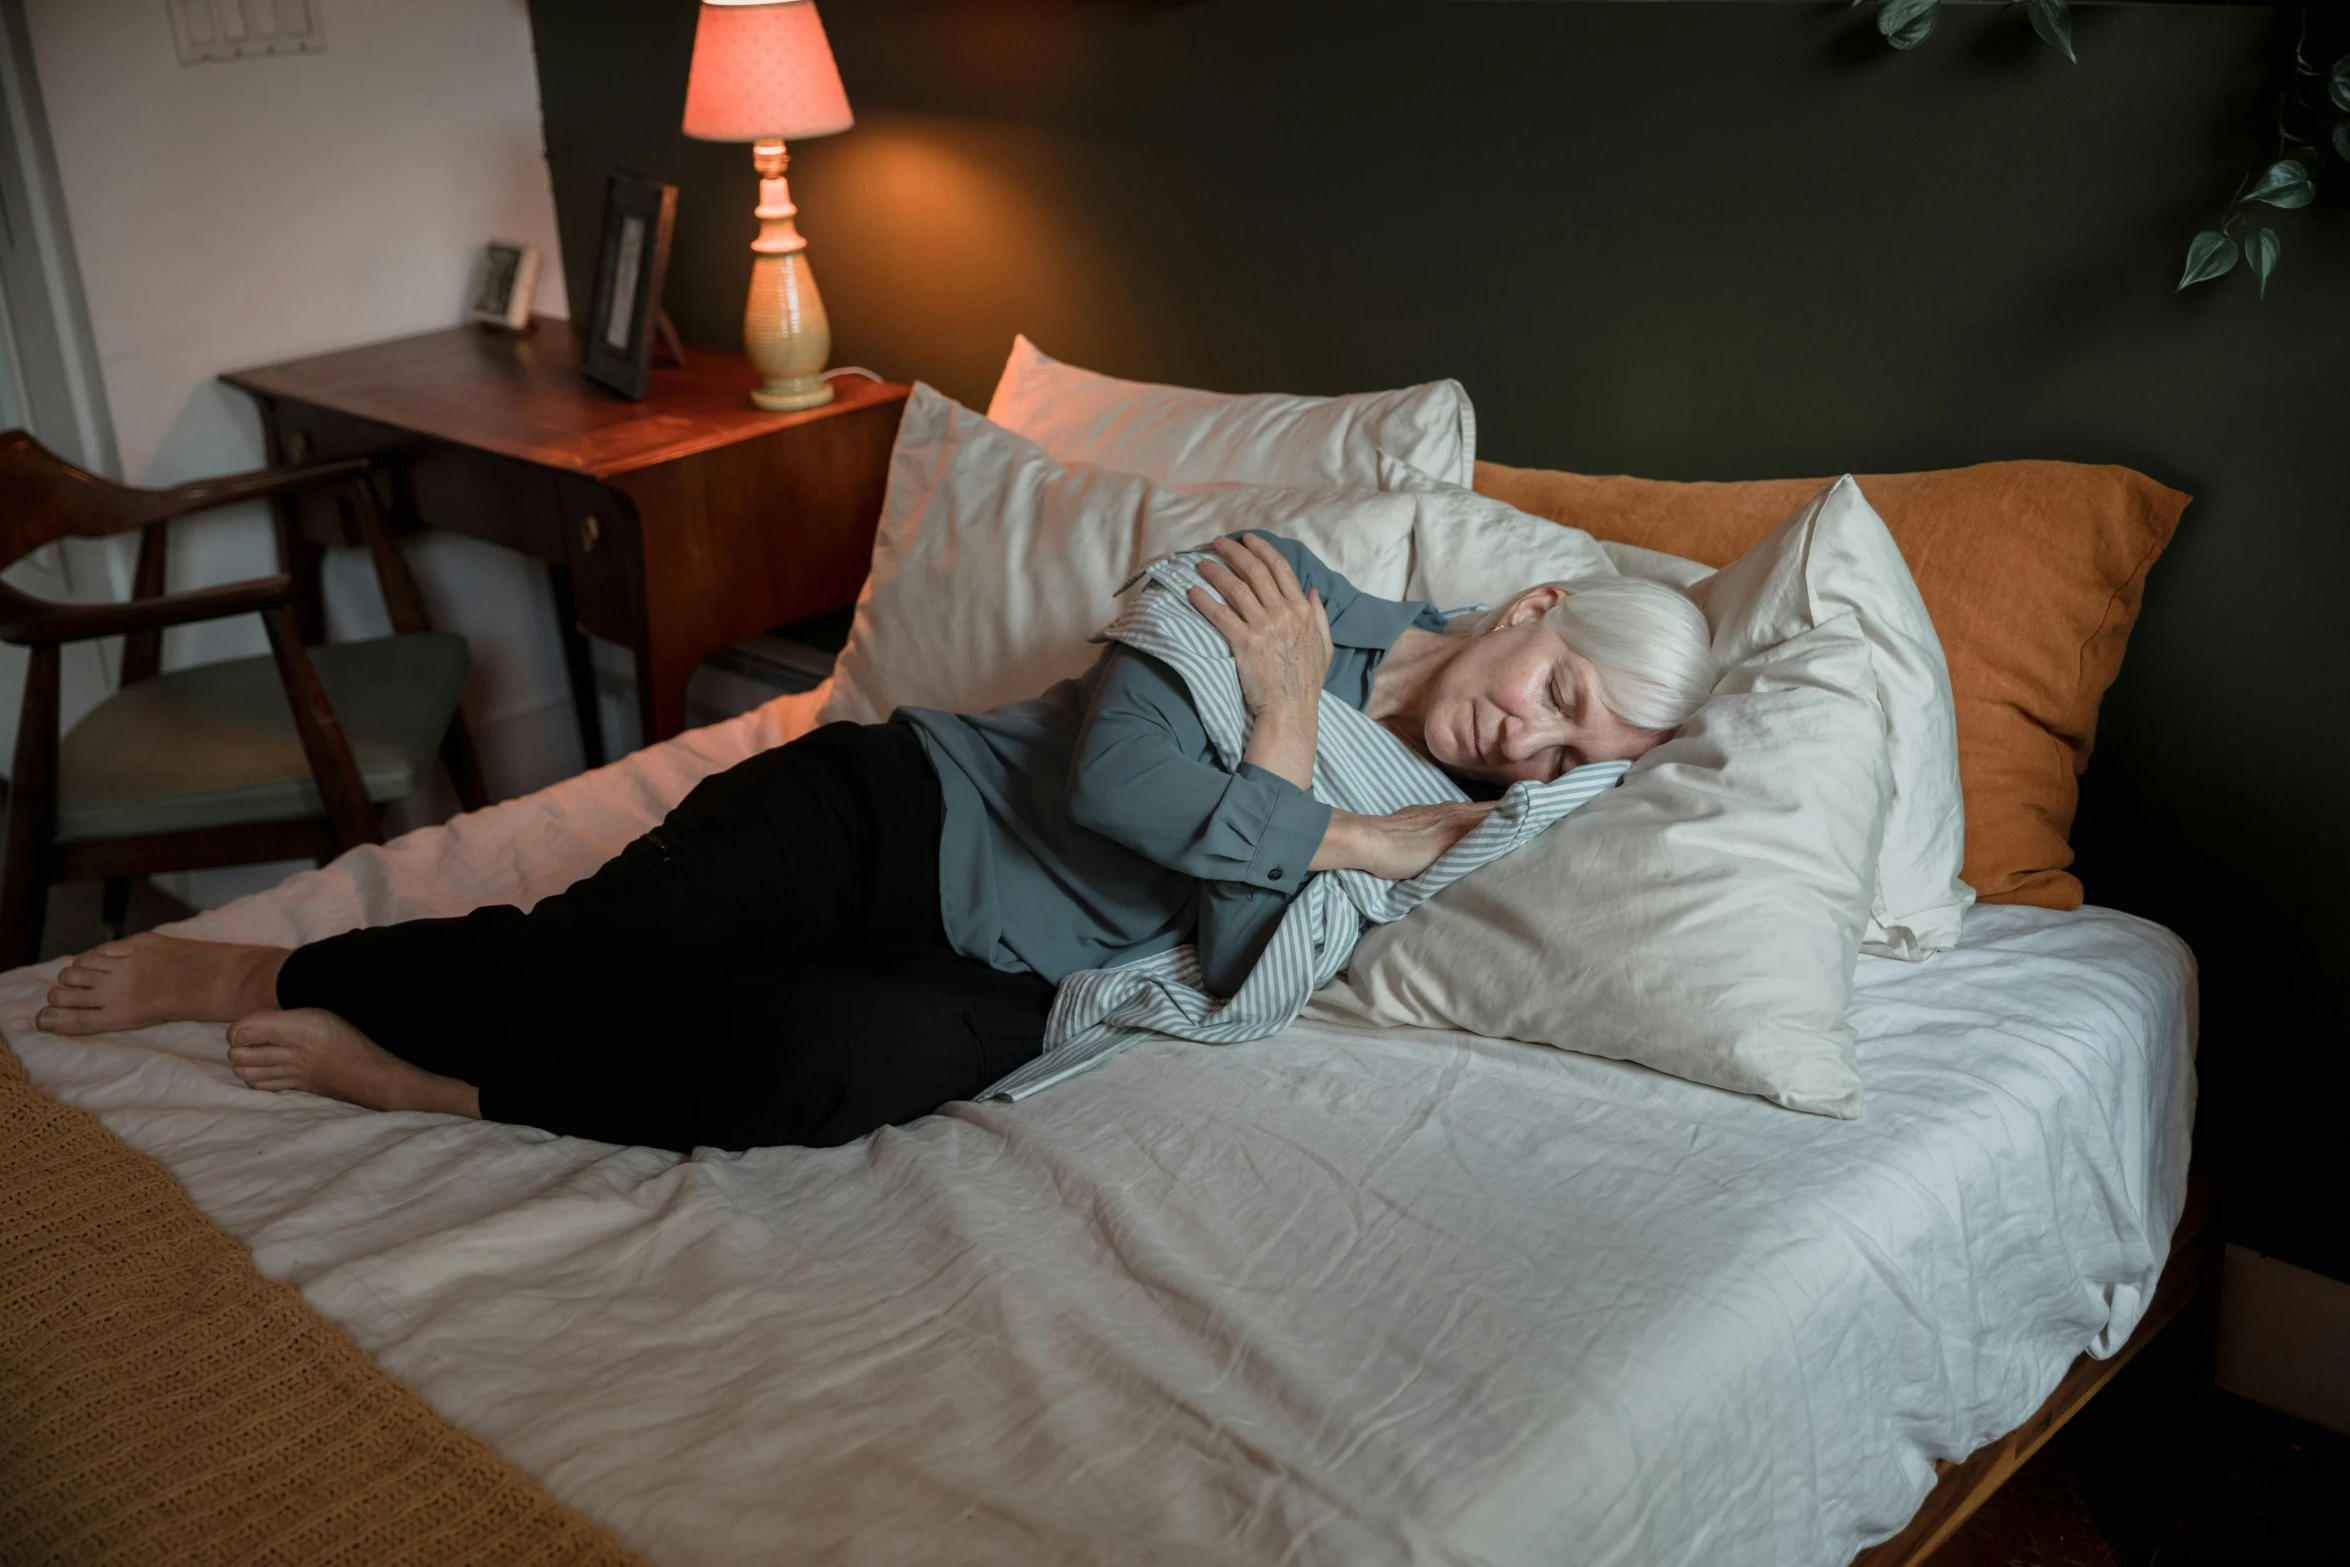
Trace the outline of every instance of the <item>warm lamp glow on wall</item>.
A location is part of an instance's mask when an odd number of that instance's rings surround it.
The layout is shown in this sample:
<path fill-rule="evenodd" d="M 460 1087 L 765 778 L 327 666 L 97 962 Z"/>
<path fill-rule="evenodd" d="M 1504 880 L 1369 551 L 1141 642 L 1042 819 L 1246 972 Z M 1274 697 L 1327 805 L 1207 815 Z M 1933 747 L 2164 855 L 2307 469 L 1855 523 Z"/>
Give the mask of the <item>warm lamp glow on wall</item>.
<path fill-rule="evenodd" d="M 832 401 L 833 389 L 820 376 L 830 352 L 829 322 L 808 265 L 786 179 L 786 141 L 837 133 L 854 122 L 814 0 L 705 0 L 700 9 L 683 121 L 684 134 L 701 140 L 750 142 L 761 179 L 755 257 L 745 318 L 745 351 L 765 379 L 750 395 L 757 407 L 776 411 L 812 408 Z"/>

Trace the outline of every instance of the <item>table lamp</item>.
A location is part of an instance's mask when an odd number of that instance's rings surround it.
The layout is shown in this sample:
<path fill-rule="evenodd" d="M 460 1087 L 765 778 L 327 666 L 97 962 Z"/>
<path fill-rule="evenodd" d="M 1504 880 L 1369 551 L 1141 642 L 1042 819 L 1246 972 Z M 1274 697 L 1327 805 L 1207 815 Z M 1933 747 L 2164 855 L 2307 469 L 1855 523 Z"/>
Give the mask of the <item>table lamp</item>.
<path fill-rule="evenodd" d="M 749 396 L 762 409 L 781 411 L 814 408 L 832 401 L 833 389 L 820 375 L 830 354 L 829 322 L 805 256 L 806 240 L 797 232 L 786 178 L 786 140 L 833 134 L 851 127 L 853 119 L 814 0 L 705 0 L 700 7 L 682 127 L 686 135 L 703 140 L 749 142 L 760 178 L 759 221 L 745 322 L 745 351 L 765 380 Z"/>

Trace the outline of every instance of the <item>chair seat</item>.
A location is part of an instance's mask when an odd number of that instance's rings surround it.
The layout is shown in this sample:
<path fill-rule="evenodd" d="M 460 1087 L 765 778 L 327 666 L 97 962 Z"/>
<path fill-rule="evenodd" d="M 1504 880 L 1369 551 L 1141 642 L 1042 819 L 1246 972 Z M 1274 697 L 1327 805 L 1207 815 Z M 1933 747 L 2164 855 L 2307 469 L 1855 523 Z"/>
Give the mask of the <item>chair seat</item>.
<path fill-rule="evenodd" d="M 321 817 L 326 814 L 273 657 L 264 656 L 210 664 L 153 676 L 106 698 L 61 739 L 58 775 L 58 842 L 72 842 Z M 470 673 L 465 638 L 449 632 L 422 632 L 312 648 L 307 651 L 346 736 L 370 801 L 383 805 L 408 797 L 425 783 Z"/>

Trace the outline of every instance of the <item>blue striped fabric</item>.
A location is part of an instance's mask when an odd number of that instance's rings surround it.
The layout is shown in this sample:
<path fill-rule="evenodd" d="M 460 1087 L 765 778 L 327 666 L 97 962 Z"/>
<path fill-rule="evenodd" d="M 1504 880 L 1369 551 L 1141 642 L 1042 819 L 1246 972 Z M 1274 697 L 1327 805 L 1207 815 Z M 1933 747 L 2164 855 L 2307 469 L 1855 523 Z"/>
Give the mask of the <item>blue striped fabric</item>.
<path fill-rule="evenodd" d="M 1193 946 L 1185 945 L 1121 967 L 1076 972 L 1060 983 L 1040 1056 L 992 1086 L 982 1097 L 1023 1098 L 1098 1064 L 1152 1033 L 1219 1045 L 1259 1039 L 1288 1027 L 1317 989 L 1343 969 L 1366 924 L 1397 920 L 1458 878 L 1517 848 L 1621 779 L 1629 764 L 1609 761 L 1578 768 L 1549 784 L 1515 783 L 1488 817 L 1419 877 L 1393 882 L 1355 869 L 1316 874 L 1294 900 L 1239 992 L 1222 1000 L 1205 993 Z M 1143 586 L 1129 605 L 1095 640 L 1121 642 L 1160 659 L 1178 672 L 1225 767 L 1237 770 L 1245 748 L 1248 720 L 1232 655 L 1221 633 L 1188 603 L 1186 589 L 1205 585 L 1194 569 L 1209 553 L 1194 551 L 1164 557 L 1137 575 Z M 1321 695 L 1312 793 L 1339 810 L 1379 816 L 1413 805 L 1468 799 L 1450 778 L 1360 711 L 1326 692 Z"/>

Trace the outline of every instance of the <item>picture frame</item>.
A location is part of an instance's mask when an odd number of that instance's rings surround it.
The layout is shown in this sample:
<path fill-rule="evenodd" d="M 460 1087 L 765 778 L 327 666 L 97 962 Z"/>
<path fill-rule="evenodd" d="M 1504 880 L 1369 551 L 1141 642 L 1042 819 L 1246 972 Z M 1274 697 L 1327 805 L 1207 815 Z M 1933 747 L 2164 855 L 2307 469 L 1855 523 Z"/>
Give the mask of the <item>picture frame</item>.
<path fill-rule="evenodd" d="M 648 393 L 662 286 L 669 257 L 678 188 L 615 171 L 608 175 L 605 208 L 593 288 L 581 335 L 580 369 L 588 378 L 632 400 L 644 400 Z"/>
<path fill-rule="evenodd" d="M 485 245 L 475 270 L 467 317 L 470 322 L 517 332 L 528 330 L 541 267 L 541 254 L 535 246 L 522 242 L 492 239 Z"/>

